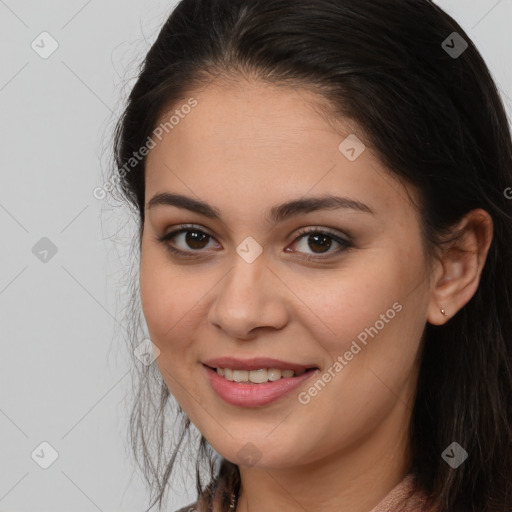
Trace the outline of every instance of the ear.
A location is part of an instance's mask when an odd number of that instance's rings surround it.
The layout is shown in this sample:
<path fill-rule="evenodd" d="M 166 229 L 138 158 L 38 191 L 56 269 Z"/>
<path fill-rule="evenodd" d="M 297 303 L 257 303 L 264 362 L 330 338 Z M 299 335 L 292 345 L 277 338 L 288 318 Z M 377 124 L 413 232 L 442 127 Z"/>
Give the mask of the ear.
<path fill-rule="evenodd" d="M 454 228 L 453 233 L 460 232 L 460 236 L 446 247 L 441 248 L 441 254 L 435 264 L 428 308 L 427 321 L 434 325 L 442 325 L 457 313 L 472 297 L 477 290 L 482 272 L 493 236 L 493 223 L 490 214 L 482 209 L 475 209 L 466 214 L 463 218 Z M 446 315 L 442 314 L 441 309 L 445 310 Z"/>

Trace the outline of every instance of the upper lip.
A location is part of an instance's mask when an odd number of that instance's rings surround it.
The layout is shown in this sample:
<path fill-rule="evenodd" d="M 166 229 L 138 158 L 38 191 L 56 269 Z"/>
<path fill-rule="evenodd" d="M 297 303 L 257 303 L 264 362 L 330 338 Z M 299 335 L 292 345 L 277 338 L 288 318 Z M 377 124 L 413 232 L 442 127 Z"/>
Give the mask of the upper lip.
<path fill-rule="evenodd" d="M 212 368 L 226 368 L 236 370 L 254 370 L 270 368 L 299 371 L 305 370 L 318 367 L 314 364 L 304 365 L 297 363 L 283 361 L 271 358 L 262 357 L 247 359 L 239 359 L 231 357 L 221 357 L 204 361 L 202 363 Z"/>

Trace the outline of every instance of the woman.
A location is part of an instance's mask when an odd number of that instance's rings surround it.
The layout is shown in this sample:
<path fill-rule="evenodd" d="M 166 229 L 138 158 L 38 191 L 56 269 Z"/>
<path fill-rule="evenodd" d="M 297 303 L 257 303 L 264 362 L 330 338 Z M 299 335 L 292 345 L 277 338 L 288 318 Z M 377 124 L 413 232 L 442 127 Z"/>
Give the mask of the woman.
<path fill-rule="evenodd" d="M 512 146 L 508 122 L 500 97 L 482 57 L 460 25 L 429 0 L 182 0 L 168 19 L 147 55 L 116 131 L 114 180 L 137 213 L 139 224 L 140 290 L 136 288 L 157 364 L 141 366 L 141 390 L 132 418 L 132 440 L 160 506 L 182 442 L 197 427 L 197 501 L 181 510 L 249 512 L 275 510 L 378 512 L 404 511 L 479 512 L 512 510 L 512 305 L 512 204 L 506 191 L 512 186 Z M 181 429 L 165 427 L 173 416 L 181 422 Z M 180 405 L 173 415 L 171 397 Z"/>

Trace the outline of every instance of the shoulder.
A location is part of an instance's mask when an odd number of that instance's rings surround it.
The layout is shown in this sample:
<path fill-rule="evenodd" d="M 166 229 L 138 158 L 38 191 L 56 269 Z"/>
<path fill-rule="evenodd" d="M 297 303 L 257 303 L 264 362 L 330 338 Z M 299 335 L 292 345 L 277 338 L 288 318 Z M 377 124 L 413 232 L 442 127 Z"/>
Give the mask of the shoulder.
<path fill-rule="evenodd" d="M 197 507 L 196 509 L 197 502 L 195 502 L 190 504 L 175 511 L 176 512 L 198 512 Z"/>

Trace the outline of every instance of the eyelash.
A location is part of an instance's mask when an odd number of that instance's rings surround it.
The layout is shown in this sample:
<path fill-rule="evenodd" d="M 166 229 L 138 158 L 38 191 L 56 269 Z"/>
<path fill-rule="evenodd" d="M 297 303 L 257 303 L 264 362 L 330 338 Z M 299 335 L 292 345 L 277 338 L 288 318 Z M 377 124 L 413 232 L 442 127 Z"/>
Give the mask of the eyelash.
<path fill-rule="evenodd" d="M 353 243 L 350 241 L 342 238 L 329 230 L 316 228 L 304 228 L 300 230 L 297 236 L 292 243 L 296 243 L 300 239 L 309 234 L 320 234 L 332 239 L 342 246 L 336 250 L 331 252 L 326 256 L 318 256 L 306 255 L 308 256 L 304 259 L 316 261 L 328 259 L 353 247 Z M 157 240 L 165 245 L 166 249 L 171 253 L 186 258 L 194 258 L 197 256 L 189 254 L 192 252 L 198 253 L 203 251 L 202 250 L 190 251 L 183 251 L 172 246 L 169 241 L 176 236 L 182 233 L 191 232 L 195 232 L 204 234 L 212 238 L 215 238 L 211 234 L 193 225 L 183 225 L 178 229 L 164 235 L 156 237 Z"/>

